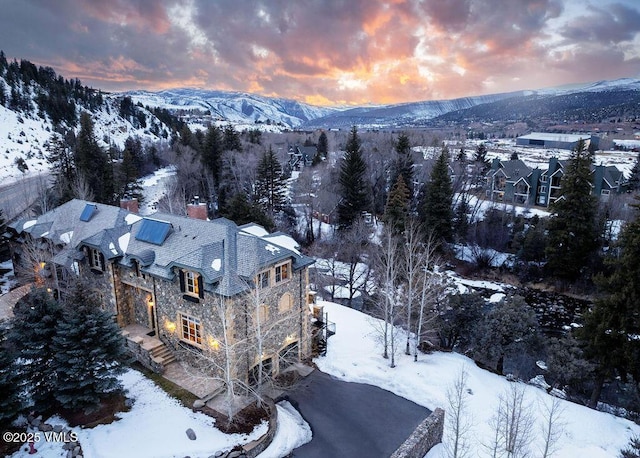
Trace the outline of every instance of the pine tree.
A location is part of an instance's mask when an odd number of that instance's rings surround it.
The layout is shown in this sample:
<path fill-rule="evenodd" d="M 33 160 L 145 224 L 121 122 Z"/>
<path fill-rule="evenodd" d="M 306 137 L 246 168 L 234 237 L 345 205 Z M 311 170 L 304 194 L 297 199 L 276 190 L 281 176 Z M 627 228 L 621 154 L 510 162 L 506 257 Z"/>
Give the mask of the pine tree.
<path fill-rule="evenodd" d="M 99 145 L 94 134 L 94 124 L 89 113 L 83 112 L 80 118 L 80 129 L 77 137 L 74 154 L 75 165 L 78 177 L 83 177 L 90 187 L 97 201 L 109 204 L 114 201 L 114 189 L 113 168 L 108 156 Z"/>
<path fill-rule="evenodd" d="M 392 169 L 391 182 L 394 185 L 397 181 L 399 175 L 402 175 L 404 183 L 408 190 L 410 199 L 413 197 L 413 184 L 414 180 L 413 159 L 411 155 L 411 147 L 409 139 L 406 133 L 401 133 L 398 137 L 395 146 L 397 157 Z"/>
<path fill-rule="evenodd" d="M 240 152 L 242 151 L 242 146 L 239 134 L 231 124 L 229 124 L 224 128 L 223 139 L 223 150 L 228 151 L 234 150 Z"/>
<path fill-rule="evenodd" d="M 338 225 L 340 229 L 345 229 L 350 228 L 356 219 L 360 218 L 361 212 L 368 210 L 369 200 L 369 195 L 367 190 L 366 175 L 366 164 L 362 156 L 361 145 L 356 126 L 354 126 L 351 131 L 346 146 L 346 151 L 341 163 L 339 179 L 341 198 L 337 208 L 337 213 Z"/>
<path fill-rule="evenodd" d="M 23 391 L 24 387 L 23 378 L 17 360 L 17 355 L 7 342 L 7 329 L 4 322 L 0 322 L 0 430 L 5 431 L 21 412 L 24 407 L 24 395 Z"/>
<path fill-rule="evenodd" d="M 552 215 L 548 224 L 548 242 L 545 253 L 548 260 L 546 267 L 551 274 L 563 279 L 573 281 L 580 277 L 589 267 L 598 247 L 597 212 L 597 200 L 592 194 L 591 186 L 592 180 L 591 172 L 592 156 L 586 151 L 584 142 L 580 141 L 574 150 L 572 154 L 561 181 L 561 190 L 562 198 L 554 202 L 551 207 Z"/>
<path fill-rule="evenodd" d="M 234 221 L 237 225 L 241 225 L 253 222 L 261 225 L 269 231 L 274 230 L 274 224 L 272 219 L 266 214 L 260 206 L 250 202 L 246 194 L 242 192 L 239 192 L 230 199 L 223 214 L 224 217 Z"/>
<path fill-rule="evenodd" d="M 286 181 L 283 176 L 282 167 L 271 147 L 265 153 L 257 167 L 257 173 L 255 189 L 256 199 L 262 206 L 267 213 L 271 215 L 275 212 L 282 210 L 286 200 Z"/>
<path fill-rule="evenodd" d="M 449 153 L 447 148 L 443 146 L 441 153 L 435 163 L 432 170 L 429 183 L 427 185 L 421 210 L 424 228 L 428 233 L 432 233 L 438 242 L 445 241 L 451 241 L 453 233 L 452 227 L 453 221 L 453 191 L 449 171 Z"/>
<path fill-rule="evenodd" d="M 640 189 L 640 154 L 639 154 L 633 167 L 631 170 L 629 179 L 628 180 L 628 188 L 633 191 L 636 191 Z"/>
<path fill-rule="evenodd" d="M 593 307 L 585 316 L 583 328 L 579 329 L 579 337 L 587 343 L 586 356 L 597 363 L 598 369 L 598 379 L 591 400 L 591 407 L 596 405 L 605 379 L 613 374 L 614 369 L 622 375 L 631 373 L 636 381 L 640 381 L 640 342 L 630 336 L 640 335 L 640 263 L 640 218 L 637 214 L 635 220 L 625 226 L 620 235 L 618 248 L 605 262 L 611 271 L 606 275 L 599 275 L 596 279 L 596 283 L 603 294 L 595 302 Z"/>
<path fill-rule="evenodd" d="M 86 293 L 86 289 L 79 283 L 73 289 L 65 304 L 63 319 L 58 322 L 52 342 L 54 353 L 53 367 L 56 375 L 54 394 L 56 401 L 66 408 L 75 411 L 89 412 L 98 408 L 102 399 L 121 388 L 117 376 L 124 371 L 125 351 L 123 339 L 120 330 L 110 314 L 101 310 L 99 303 Z"/>
<path fill-rule="evenodd" d="M 320 135 L 318 139 L 317 151 L 321 159 L 326 159 L 328 154 L 328 139 L 326 134 L 323 130 Z"/>
<path fill-rule="evenodd" d="M 640 436 L 635 435 L 630 440 L 629 446 L 624 449 L 620 451 L 620 458 L 640 458 Z"/>
<path fill-rule="evenodd" d="M 404 182 L 403 176 L 400 174 L 389 195 L 387 200 L 383 217 L 385 224 L 389 226 L 394 235 L 398 235 L 404 233 L 409 215 L 409 205 L 410 201 L 409 190 Z"/>
<path fill-rule="evenodd" d="M 140 179 L 138 178 L 139 174 L 135 159 L 132 153 L 129 149 L 125 149 L 123 153 L 123 158 L 119 168 L 120 169 L 119 180 L 119 191 L 118 193 L 120 198 L 136 198 L 140 202 L 142 202 L 144 198 L 143 189 Z"/>
<path fill-rule="evenodd" d="M 72 151 L 67 144 L 61 134 L 54 132 L 45 145 L 48 154 L 46 158 L 50 165 L 55 179 L 54 188 L 60 203 L 67 202 L 73 198 L 72 185 L 76 176 L 75 163 Z"/>
<path fill-rule="evenodd" d="M 25 362 L 21 369 L 36 410 L 42 412 L 47 412 L 58 406 L 53 396 L 57 382 L 53 362 L 55 355 L 55 351 L 52 346 L 53 339 L 59 322 L 62 318 L 62 312 L 60 307 L 45 289 L 32 289 L 27 299 L 20 302 L 14 307 L 14 316 L 10 321 L 10 327 L 8 335 L 9 344 L 19 353 L 21 360 Z"/>
<path fill-rule="evenodd" d="M 220 183 L 222 167 L 222 153 L 223 149 L 222 134 L 219 128 L 215 126 L 211 126 L 207 131 L 205 135 L 201 156 L 202 163 L 208 171 L 212 174 L 214 182 L 214 186 L 217 192 Z"/>

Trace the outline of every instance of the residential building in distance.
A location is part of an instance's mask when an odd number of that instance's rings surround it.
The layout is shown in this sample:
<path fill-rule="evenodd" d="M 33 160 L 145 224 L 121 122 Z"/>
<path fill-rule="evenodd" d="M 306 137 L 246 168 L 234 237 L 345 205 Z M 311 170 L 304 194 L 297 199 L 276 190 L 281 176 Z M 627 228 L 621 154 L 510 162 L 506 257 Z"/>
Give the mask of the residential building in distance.
<path fill-rule="evenodd" d="M 505 202 L 524 205 L 548 206 L 562 197 L 561 188 L 561 181 L 568 161 L 550 157 L 546 170 L 532 169 L 520 160 L 510 160 L 504 161 L 496 158 L 492 162 L 491 168 L 486 175 L 486 196 L 493 201 Z M 592 187 L 594 195 L 602 199 L 608 199 L 609 195 L 623 192 L 624 174 L 616 166 L 592 165 L 591 170 L 593 178 Z"/>

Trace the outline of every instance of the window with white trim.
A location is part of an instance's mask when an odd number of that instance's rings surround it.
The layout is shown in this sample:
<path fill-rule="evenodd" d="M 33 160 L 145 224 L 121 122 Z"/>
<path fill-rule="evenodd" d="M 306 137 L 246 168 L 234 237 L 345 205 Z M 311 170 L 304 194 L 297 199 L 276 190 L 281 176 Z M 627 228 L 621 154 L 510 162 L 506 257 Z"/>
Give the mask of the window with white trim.
<path fill-rule="evenodd" d="M 181 327 L 181 339 L 189 343 L 200 346 L 202 345 L 202 326 L 200 320 L 192 316 L 180 313 L 179 315 Z"/>
<path fill-rule="evenodd" d="M 199 289 L 198 276 L 195 272 L 191 271 L 184 271 L 185 285 L 185 293 L 198 297 L 199 295 Z"/>
<path fill-rule="evenodd" d="M 289 279 L 290 277 L 290 264 L 286 263 L 275 267 L 275 283 L 278 284 Z"/>

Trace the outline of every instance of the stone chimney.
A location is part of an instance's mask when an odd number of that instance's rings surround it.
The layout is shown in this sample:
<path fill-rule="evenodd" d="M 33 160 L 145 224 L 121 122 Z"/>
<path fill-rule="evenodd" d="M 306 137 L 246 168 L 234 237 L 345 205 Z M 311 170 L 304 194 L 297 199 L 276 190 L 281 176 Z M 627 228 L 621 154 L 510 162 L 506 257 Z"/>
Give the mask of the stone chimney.
<path fill-rule="evenodd" d="M 199 196 L 194 196 L 194 197 L 191 203 L 187 204 L 187 217 L 195 219 L 207 220 L 207 206 L 206 202 L 204 203 L 200 202 Z"/>
<path fill-rule="evenodd" d="M 120 200 L 120 208 L 124 209 L 137 214 L 139 211 L 139 206 L 138 199 L 136 198 L 127 199 L 129 198 L 124 198 Z"/>

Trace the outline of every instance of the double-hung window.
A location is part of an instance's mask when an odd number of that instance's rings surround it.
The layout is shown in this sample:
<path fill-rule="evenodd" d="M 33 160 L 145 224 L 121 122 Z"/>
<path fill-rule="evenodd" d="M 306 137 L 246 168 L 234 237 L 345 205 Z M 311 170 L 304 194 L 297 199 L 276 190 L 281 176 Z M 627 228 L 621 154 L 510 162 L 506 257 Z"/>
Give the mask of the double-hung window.
<path fill-rule="evenodd" d="M 260 272 L 257 277 L 257 284 L 258 288 L 268 288 L 270 285 L 270 272 L 271 271 L 267 270 L 266 271 Z"/>

